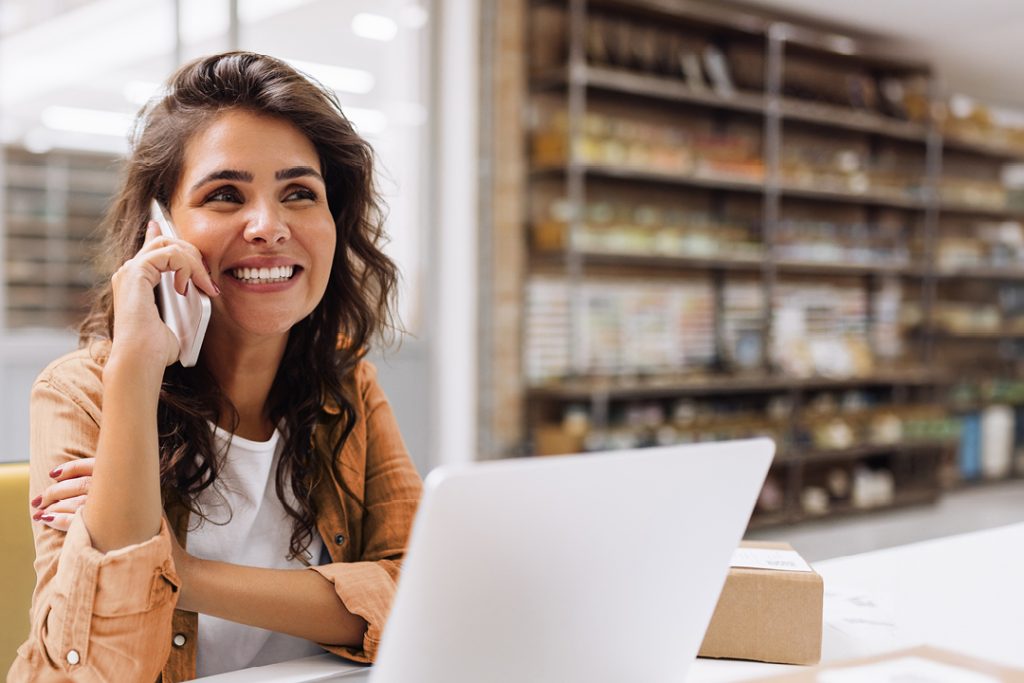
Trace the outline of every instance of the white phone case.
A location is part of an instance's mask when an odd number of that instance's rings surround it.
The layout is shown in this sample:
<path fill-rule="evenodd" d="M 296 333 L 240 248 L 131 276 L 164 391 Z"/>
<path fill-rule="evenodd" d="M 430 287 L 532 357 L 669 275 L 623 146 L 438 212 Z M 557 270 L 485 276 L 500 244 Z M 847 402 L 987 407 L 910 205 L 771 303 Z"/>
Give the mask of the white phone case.
<path fill-rule="evenodd" d="M 211 303 L 209 297 L 198 290 L 194 283 L 189 286 L 186 295 L 179 294 L 174 288 L 174 271 L 162 273 L 160 282 L 157 286 L 158 304 L 162 318 L 178 339 L 180 348 L 179 361 L 183 367 L 191 367 L 196 364 L 211 314 Z M 162 235 L 175 239 L 179 238 L 158 200 L 153 199 L 151 209 L 151 217 L 159 226 Z"/>

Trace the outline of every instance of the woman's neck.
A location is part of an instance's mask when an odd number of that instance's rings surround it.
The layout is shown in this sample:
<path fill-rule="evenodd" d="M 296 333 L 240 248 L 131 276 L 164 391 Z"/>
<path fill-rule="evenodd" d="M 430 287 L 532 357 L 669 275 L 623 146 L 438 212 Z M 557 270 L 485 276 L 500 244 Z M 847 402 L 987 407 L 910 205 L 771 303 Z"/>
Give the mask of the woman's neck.
<path fill-rule="evenodd" d="M 286 347 L 287 339 L 286 335 L 254 339 L 207 339 L 204 343 L 202 354 L 203 362 L 240 418 L 237 426 L 231 423 L 232 413 L 228 410 L 222 411 L 218 426 L 231 431 L 240 437 L 262 442 L 270 438 L 275 427 L 267 411 L 268 397 Z"/>

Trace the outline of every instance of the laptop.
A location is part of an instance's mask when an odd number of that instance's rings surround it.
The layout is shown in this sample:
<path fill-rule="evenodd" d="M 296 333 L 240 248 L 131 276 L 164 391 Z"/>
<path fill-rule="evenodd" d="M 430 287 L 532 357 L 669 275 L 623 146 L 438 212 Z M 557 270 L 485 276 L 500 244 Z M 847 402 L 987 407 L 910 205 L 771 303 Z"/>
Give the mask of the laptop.
<path fill-rule="evenodd" d="M 345 673 L 314 675 L 301 680 L 383 683 L 559 683 L 617 681 L 684 681 L 690 664 L 694 661 L 727 574 L 730 559 L 743 534 L 774 453 L 774 443 L 767 438 L 559 457 L 516 459 L 437 468 L 427 476 L 423 498 L 415 520 L 399 586 L 374 667 Z"/>

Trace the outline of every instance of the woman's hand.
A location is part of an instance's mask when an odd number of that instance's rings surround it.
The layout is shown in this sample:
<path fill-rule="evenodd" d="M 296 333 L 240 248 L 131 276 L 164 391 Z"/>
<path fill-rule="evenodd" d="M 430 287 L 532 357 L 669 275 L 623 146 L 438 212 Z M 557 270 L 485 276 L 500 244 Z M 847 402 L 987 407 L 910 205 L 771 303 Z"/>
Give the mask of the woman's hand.
<path fill-rule="evenodd" d="M 154 295 L 154 290 L 164 272 L 174 271 L 174 286 L 177 292 L 184 295 L 190 282 L 212 297 L 220 293 L 203 264 L 202 256 L 196 247 L 186 241 L 162 236 L 155 222 L 149 222 L 145 242 L 137 254 L 122 265 L 112 277 L 114 324 L 112 355 L 134 350 L 148 357 L 155 356 L 163 360 L 165 366 L 175 363 L 180 353 L 178 341 L 168 326 L 161 320 Z"/>
<path fill-rule="evenodd" d="M 92 479 L 95 458 L 90 457 L 72 460 L 54 469 L 49 475 L 56 481 L 46 488 L 41 495 L 31 502 L 36 510 L 32 516 L 33 520 L 63 532 L 68 530 L 75 512 L 84 505 Z"/>

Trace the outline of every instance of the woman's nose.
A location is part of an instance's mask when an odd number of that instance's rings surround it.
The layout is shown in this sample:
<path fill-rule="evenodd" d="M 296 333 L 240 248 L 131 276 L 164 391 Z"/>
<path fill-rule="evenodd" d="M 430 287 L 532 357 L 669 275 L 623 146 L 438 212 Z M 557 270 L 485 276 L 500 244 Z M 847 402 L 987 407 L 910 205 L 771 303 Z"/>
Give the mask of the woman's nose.
<path fill-rule="evenodd" d="M 273 207 L 257 207 L 249 217 L 244 232 L 244 237 L 247 241 L 272 245 L 280 244 L 288 240 L 290 236 L 290 231 L 286 222 Z"/>

